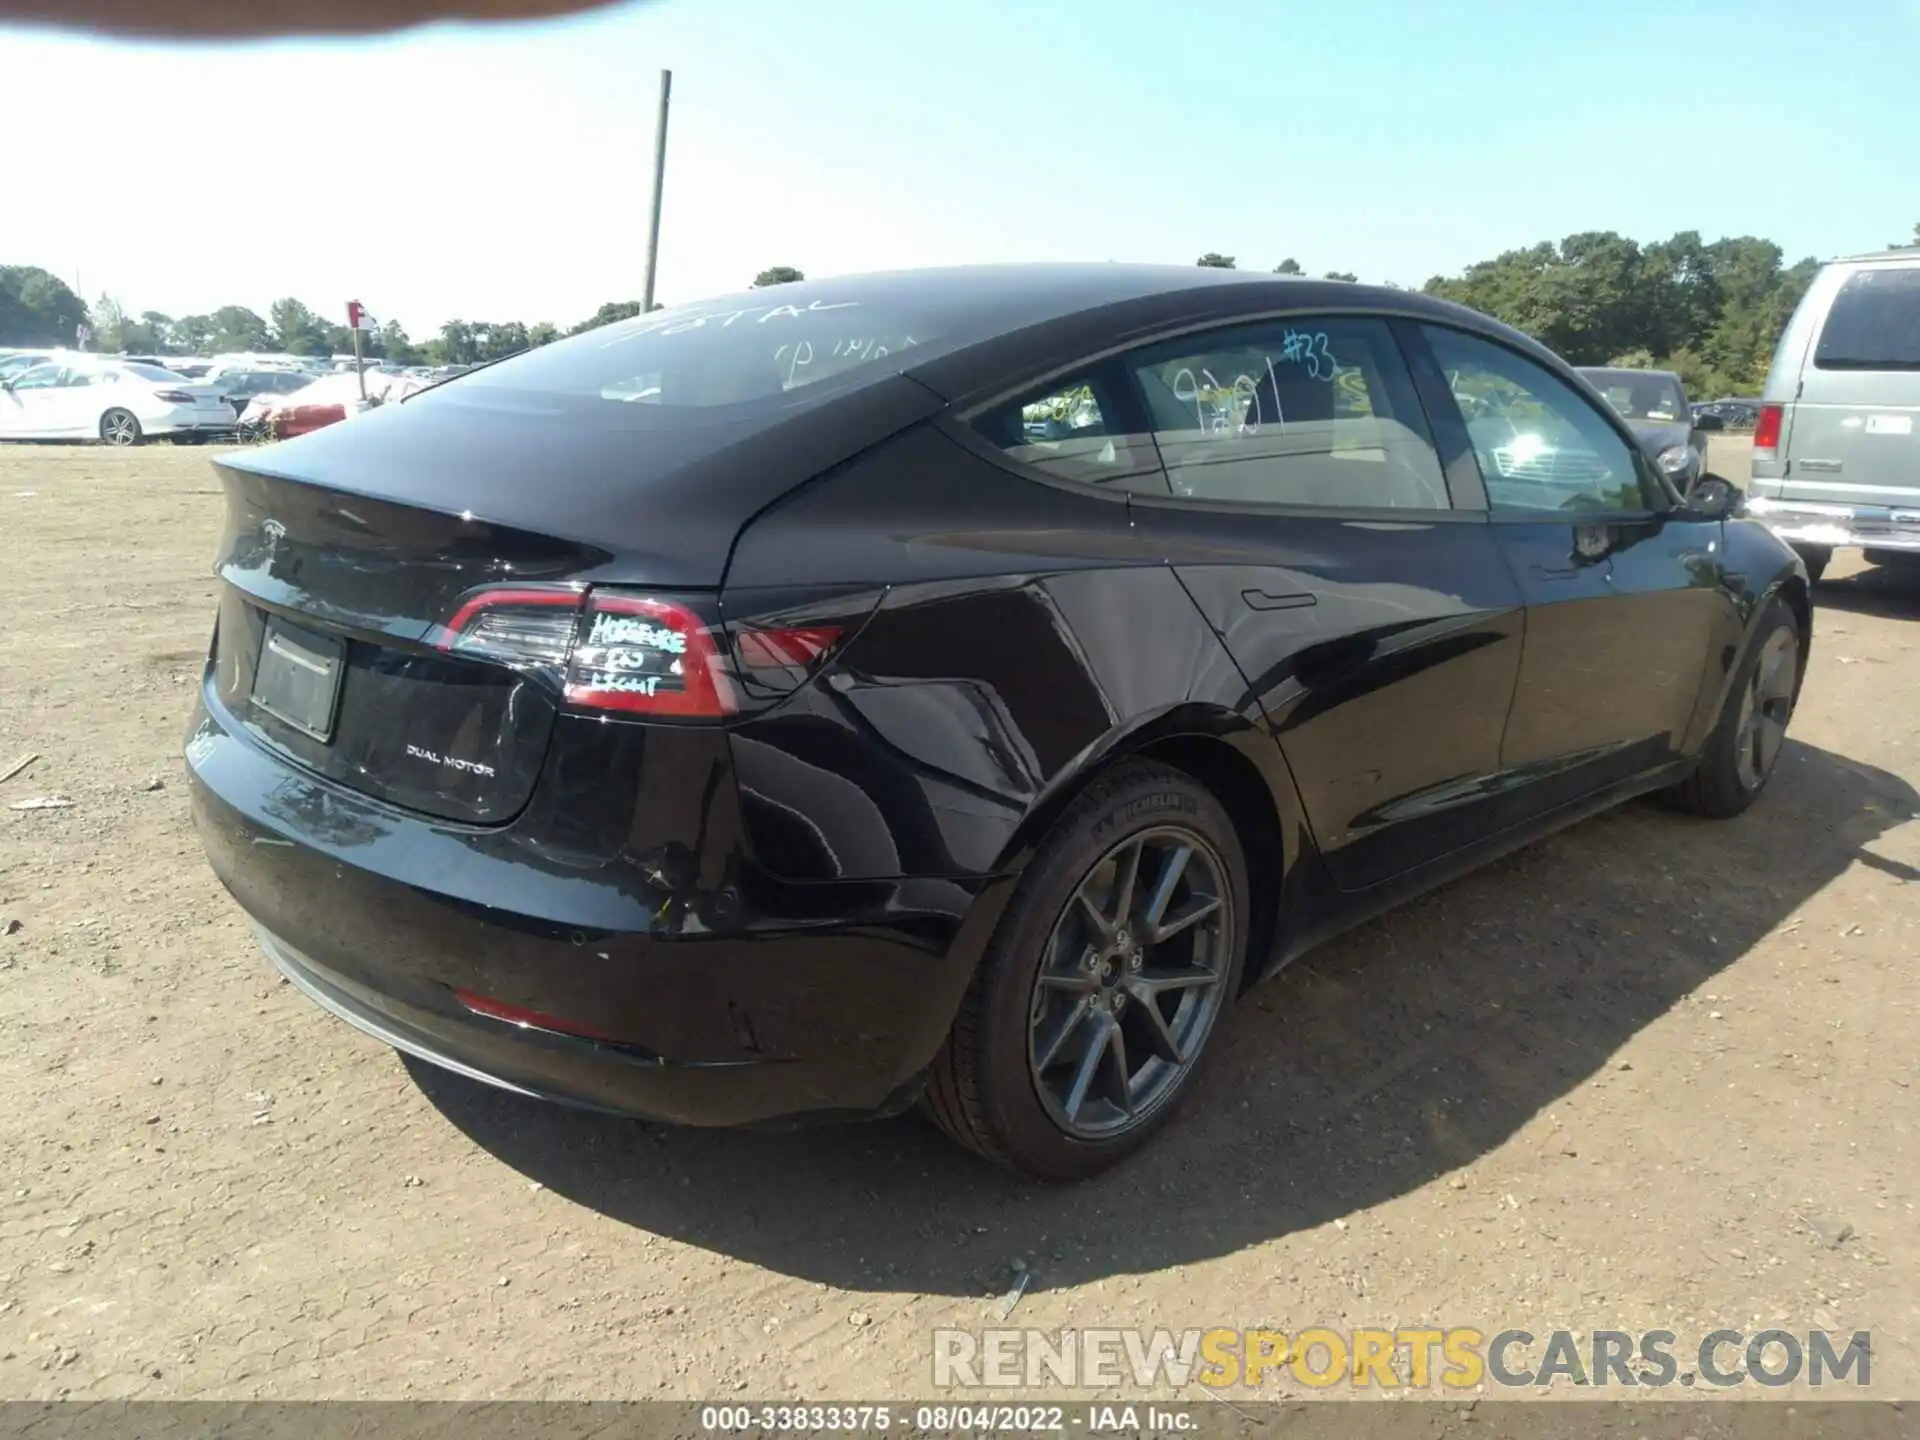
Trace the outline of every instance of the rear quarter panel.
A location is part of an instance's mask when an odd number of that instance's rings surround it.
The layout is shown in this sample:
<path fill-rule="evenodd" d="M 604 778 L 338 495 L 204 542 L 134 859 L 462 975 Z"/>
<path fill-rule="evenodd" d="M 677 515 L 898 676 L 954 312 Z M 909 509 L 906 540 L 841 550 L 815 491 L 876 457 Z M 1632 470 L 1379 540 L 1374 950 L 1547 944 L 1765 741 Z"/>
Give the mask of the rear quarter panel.
<path fill-rule="evenodd" d="M 1125 498 L 1054 487 L 1016 475 L 923 425 L 771 508 L 744 532 L 732 561 L 723 604 L 748 607 L 754 594 L 822 580 L 871 585 L 885 597 L 830 667 L 779 708 L 731 731 L 745 830 L 755 859 L 786 880 L 839 880 L 1012 873 L 1089 773 L 1116 756 L 1172 735 L 1207 735 L 1239 748 L 1274 787 L 1280 809 L 1293 804 L 1279 755 L 1244 679 L 1169 568 L 1134 534 Z"/>

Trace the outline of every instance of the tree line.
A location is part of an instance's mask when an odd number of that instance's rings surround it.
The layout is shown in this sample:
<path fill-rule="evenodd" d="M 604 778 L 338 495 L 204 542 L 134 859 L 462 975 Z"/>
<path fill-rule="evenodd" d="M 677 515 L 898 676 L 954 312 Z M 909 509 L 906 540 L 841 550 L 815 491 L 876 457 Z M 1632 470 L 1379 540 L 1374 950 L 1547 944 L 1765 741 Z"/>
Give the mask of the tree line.
<path fill-rule="evenodd" d="M 79 325 L 92 331 L 88 347 L 95 352 L 184 356 L 255 352 L 321 357 L 350 353 L 354 342 L 348 326 L 327 319 L 295 297 L 273 301 L 264 317 L 248 307 L 228 304 L 206 314 L 175 317 L 152 309 L 132 314 L 106 294 L 89 306 L 58 276 L 33 265 L 0 266 L 0 346 L 74 346 Z M 416 341 L 398 320 L 386 320 L 362 335 L 363 354 L 403 365 L 480 364 L 635 315 L 642 309 L 637 300 L 602 304 L 592 315 L 564 331 L 550 322 L 448 320 L 436 336 Z M 776 266 L 759 272 L 752 284 L 757 287 L 801 281 L 805 274 L 792 266 Z"/>
<path fill-rule="evenodd" d="M 1674 370 L 1696 398 L 1756 393 L 1764 381 L 1776 341 L 1821 265 L 1813 256 L 1788 264 L 1778 244 L 1749 235 L 1706 242 L 1696 230 L 1644 245 L 1615 232 L 1599 230 L 1501 253 L 1454 276 L 1433 276 L 1422 287 L 1425 293 L 1464 304 L 1526 332 L 1575 365 L 1617 365 Z M 1211 251 L 1196 261 L 1200 265 L 1236 269 L 1236 258 Z M 1920 249 L 1919 222 L 1910 237 L 1887 248 Z M 1289 257 L 1273 273 L 1302 275 L 1300 264 Z M 1353 281 L 1352 273 L 1327 272 L 1326 279 Z"/>
<path fill-rule="evenodd" d="M 1527 332 L 1576 365 L 1620 364 L 1676 370 L 1696 397 L 1751 393 L 1762 384 L 1778 336 L 1820 266 L 1811 256 L 1788 265 L 1778 244 L 1750 235 L 1705 242 L 1696 230 L 1644 245 L 1612 231 L 1597 230 L 1502 253 L 1452 276 L 1433 276 L 1423 292 L 1465 304 Z M 202 354 L 238 351 L 271 351 L 320 356 L 350 351 L 351 333 L 291 296 L 273 303 L 264 317 L 241 305 L 178 318 L 151 309 L 132 316 L 107 296 L 88 307 L 60 278 L 33 266 L 0 266 L 0 345 L 72 344 L 75 324 L 91 325 L 94 349 L 109 353 Z M 639 301 L 603 303 L 593 314 L 565 331 L 551 323 L 448 321 L 434 337 L 415 341 L 397 320 L 387 320 L 363 339 L 367 354 L 402 364 L 477 364 L 636 315 Z M 759 272 L 752 284 L 759 288 L 805 279 L 793 266 L 775 266 Z M 1200 266 L 1237 269 L 1237 258 L 1212 251 L 1197 258 Z M 1283 276 L 1306 273 L 1291 256 L 1272 269 Z M 1894 248 L 1920 248 L 1920 223 L 1911 237 Z M 1328 270 L 1325 279 L 1354 282 L 1354 274 Z"/>

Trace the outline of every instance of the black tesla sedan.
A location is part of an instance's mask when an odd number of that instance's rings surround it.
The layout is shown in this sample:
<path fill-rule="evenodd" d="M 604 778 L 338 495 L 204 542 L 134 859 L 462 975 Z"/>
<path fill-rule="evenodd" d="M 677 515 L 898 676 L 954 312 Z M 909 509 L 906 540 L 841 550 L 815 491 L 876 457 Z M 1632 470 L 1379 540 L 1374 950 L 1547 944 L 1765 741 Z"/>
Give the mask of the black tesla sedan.
<path fill-rule="evenodd" d="M 277 967 L 321 1006 L 404 1051 L 508 1090 L 672 1122 L 743 1124 L 926 1108 L 960 1142 L 1029 1174 L 1063 1178 L 1094 1172 L 1141 1142 L 1190 1090 L 1225 1012 L 1246 986 L 1344 925 L 1602 807 L 1657 789 L 1698 813 L 1736 815 L 1766 783 L 1796 699 L 1811 630 L 1805 570 L 1712 479 L 1683 502 L 1621 421 L 1552 353 L 1480 315 L 1407 292 L 1207 270 L 1093 265 L 927 271 L 794 284 L 634 318 L 488 367 L 342 426 L 218 461 L 227 499 L 217 630 L 186 749 L 205 849 Z"/>

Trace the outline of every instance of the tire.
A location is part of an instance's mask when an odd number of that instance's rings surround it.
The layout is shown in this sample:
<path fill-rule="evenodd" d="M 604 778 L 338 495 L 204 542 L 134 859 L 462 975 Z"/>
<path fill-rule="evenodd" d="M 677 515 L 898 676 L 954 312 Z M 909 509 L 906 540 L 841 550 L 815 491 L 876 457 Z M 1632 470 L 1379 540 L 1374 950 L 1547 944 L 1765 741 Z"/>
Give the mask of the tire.
<path fill-rule="evenodd" d="M 1248 885 L 1243 852 L 1230 819 L 1214 796 L 1186 774 L 1155 764 L 1128 760 L 1095 779 L 1060 818 L 1030 863 L 973 980 L 930 1078 L 923 1106 L 951 1138 L 989 1159 L 1035 1179 L 1074 1180 L 1102 1171 L 1142 1145 L 1195 1089 L 1215 1030 L 1241 984 L 1248 930 Z M 1152 922 L 1162 892 L 1158 917 L 1175 928 L 1163 937 Z M 1136 884 L 1124 883 L 1130 853 Z"/>
<path fill-rule="evenodd" d="M 131 412 L 121 408 L 113 408 L 104 414 L 99 423 L 99 435 L 102 443 L 112 446 L 130 446 L 140 444 L 143 434 L 138 420 Z"/>
<path fill-rule="evenodd" d="M 1798 690 L 1804 640 L 1798 616 L 1778 596 L 1768 603 L 1727 695 L 1721 715 L 1705 745 L 1695 773 L 1667 794 L 1680 809 L 1711 818 L 1731 818 L 1745 811 L 1765 787 L 1782 748 Z"/>
<path fill-rule="evenodd" d="M 1810 583 L 1815 584 L 1819 583 L 1832 557 L 1833 552 L 1831 547 L 1812 546 L 1796 546 L 1795 549 L 1804 563 Z"/>

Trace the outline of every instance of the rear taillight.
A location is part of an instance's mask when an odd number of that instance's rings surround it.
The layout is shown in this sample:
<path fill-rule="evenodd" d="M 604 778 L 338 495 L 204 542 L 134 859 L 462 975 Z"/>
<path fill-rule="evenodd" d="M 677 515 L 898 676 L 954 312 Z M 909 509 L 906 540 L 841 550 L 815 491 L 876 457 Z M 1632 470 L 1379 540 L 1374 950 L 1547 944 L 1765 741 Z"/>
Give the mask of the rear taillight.
<path fill-rule="evenodd" d="M 195 397 L 184 392 L 176 390 L 162 390 L 155 393 L 155 399 L 169 404 L 180 405 L 189 405 L 197 403 Z"/>
<path fill-rule="evenodd" d="M 719 718 L 737 712 L 738 704 L 716 630 L 686 605 L 656 597 L 596 591 L 590 597 L 566 672 L 565 697 L 569 703 L 595 709 L 643 715 L 688 718 Z"/>
<path fill-rule="evenodd" d="M 1770 404 L 1761 407 L 1758 413 L 1753 438 L 1753 458 L 1759 460 L 1777 460 L 1783 422 L 1783 406 Z"/>
<path fill-rule="evenodd" d="M 720 719 L 779 699 L 816 670 L 837 646 L 843 633 L 837 625 L 741 626 L 733 630 L 731 648 L 711 597 L 667 596 L 612 589 L 502 586 L 469 595 L 433 640 L 449 654 L 512 666 L 544 679 L 570 706 L 605 713 L 676 719 Z"/>

